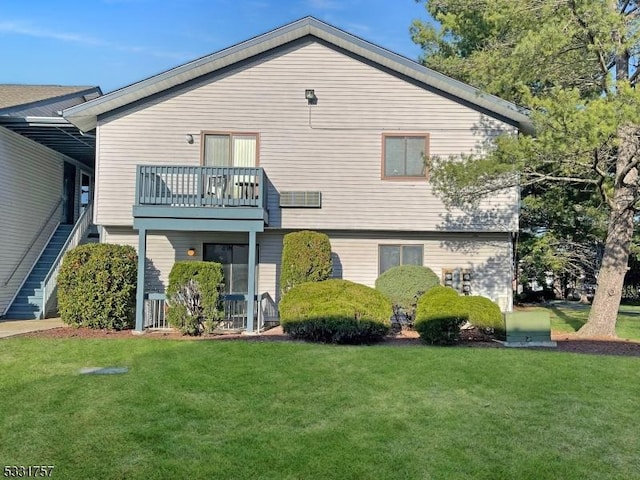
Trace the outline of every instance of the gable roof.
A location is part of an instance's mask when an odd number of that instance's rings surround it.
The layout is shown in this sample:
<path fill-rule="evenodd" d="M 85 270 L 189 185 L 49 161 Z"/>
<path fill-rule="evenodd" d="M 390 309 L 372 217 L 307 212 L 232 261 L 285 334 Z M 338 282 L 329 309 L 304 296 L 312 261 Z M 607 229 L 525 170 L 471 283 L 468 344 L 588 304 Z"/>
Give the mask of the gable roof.
<path fill-rule="evenodd" d="M 90 86 L 69 86 L 45 85 L 0 84 L 0 114 L 9 113 L 18 107 L 23 108 L 36 104 L 43 103 L 51 103 L 61 100 L 65 97 L 72 96 L 77 96 L 81 94 L 91 95 L 95 92 L 99 92 L 99 88 Z"/>
<path fill-rule="evenodd" d="M 96 128 L 97 116 L 123 107 L 189 81 L 307 36 L 315 37 L 353 54 L 405 76 L 438 91 L 466 102 L 471 105 L 505 119 L 526 133 L 531 133 L 533 129 L 531 122 L 524 109 L 497 97 L 483 92 L 476 88 L 439 73 L 407 58 L 373 44 L 312 17 L 306 17 L 277 29 L 209 55 L 200 58 L 118 90 L 86 103 L 66 109 L 62 115 L 84 132 Z"/>

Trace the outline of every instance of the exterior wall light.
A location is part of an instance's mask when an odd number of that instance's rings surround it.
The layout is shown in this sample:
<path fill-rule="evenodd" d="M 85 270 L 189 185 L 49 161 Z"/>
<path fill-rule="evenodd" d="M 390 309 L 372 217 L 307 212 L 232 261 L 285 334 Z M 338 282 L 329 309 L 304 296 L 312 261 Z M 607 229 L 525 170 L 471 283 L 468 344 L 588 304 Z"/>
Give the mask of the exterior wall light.
<path fill-rule="evenodd" d="M 307 100 L 309 105 L 315 105 L 317 102 L 317 97 L 316 97 L 314 89 L 306 89 L 305 92 L 305 97 Z"/>
<path fill-rule="evenodd" d="M 187 255 L 191 257 L 195 256 L 196 255 L 196 251 L 195 248 L 189 248 L 187 251 Z"/>
<path fill-rule="evenodd" d="M 192 134 L 186 134 L 186 142 L 189 144 L 193 144 L 194 142 L 194 138 Z"/>

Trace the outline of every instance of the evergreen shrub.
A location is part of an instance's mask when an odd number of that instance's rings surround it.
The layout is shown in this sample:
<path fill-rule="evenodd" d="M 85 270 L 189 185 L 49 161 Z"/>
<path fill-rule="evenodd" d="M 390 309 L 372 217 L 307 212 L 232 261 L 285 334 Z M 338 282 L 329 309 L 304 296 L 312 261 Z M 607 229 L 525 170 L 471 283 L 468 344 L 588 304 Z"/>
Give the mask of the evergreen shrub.
<path fill-rule="evenodd" d="M 351 344 L 370 343 L 381 340 L 389 331 L 392 311 L 391 303 L 384 295 L 372 288 L 345 280 L 331 279 L 326 281 L 304 283 L 293 288 L 282 298 L 279 305 L 280 319 L 284 332 L 298 339 L 328 343 L 342 343 Z"/>
<path fill-rule="evenodd" d="M 137 255 L 134 247 L 122 245 L 92 243 L 76 247 L 65 254 L 57 279 L 59 313 L 63 322 L 78 327 L 82 326 L 97 329 L 125 329 L 134 327 L 137 277 Z"/>
<path fill-rule="evenodd" d="M 412 326 L 415 318 L 416 307 L 418 299 L 426 292 L 435 286 L 439 285 L 439 278 L 432 270 L 426 267 L 414 265 L 404 265 L 391 268 L 378 277 L 375 283 L 375 288 L 389 298 L 392 303 L 394 319 L 398 323 Z"/>
<path fill-rule="evenodd" d="M 223 269 L 221 264 L 213 262 L 197 261 L 180 261 L 175 262 L 169 275 L 169 283 L 167 289 L 167 319 L 170 325 L 187 335 L 199 335 L 203 333 L 210 333 L 222 322 L 223 314 L 221 299 L 221 292 L 223 285 Z"/>
<path fill-rule="evenodd" d="M 481 296 L 469 296 L 461 298 L 465 304 L 468 312 L 468 320 L 470 324 L 489 333 L 493 333 L 499 338 L 504 338 L 506 334 L 503 315 L 498 305 L 489 299 Z"/>
<path fill-rule="evenodd" d="M 449 287 L 436 286 L 421 296 L 418 302 L 416 312 L 415 328 L 424 342 L 436 345 L 448 345 L 457 343 L 460 336 L 460 327 L 469 319 L 468 310 L 463 297 L 459 296 L 455 290 Z"/>
<path fill-rule="evenodd" d="M 325 234 L 312 231 L 301 231 L 290 233 L 284 236 L 281 265 L 280 288 L 282 296 L 294 287 L 306 282 L 318 282 L 328 279 L 332 273 L 331 247 L 329 237 Z"/>

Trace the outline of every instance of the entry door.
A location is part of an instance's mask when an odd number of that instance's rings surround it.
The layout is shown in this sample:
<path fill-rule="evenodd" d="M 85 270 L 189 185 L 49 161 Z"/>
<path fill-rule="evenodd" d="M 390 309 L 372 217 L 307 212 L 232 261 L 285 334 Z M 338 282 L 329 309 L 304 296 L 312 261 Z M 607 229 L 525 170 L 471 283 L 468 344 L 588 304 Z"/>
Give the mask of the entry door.
<path fill-rule="evenodd" d="M 84 211 L 91 199 L 91 178 L 89 174 L 81 170 L 80 202 L 80 206 L 81 212 L 85 212 Z"/>
<path fill-rule="evenodd" d="M 216 262 L 222 264 L 224 277 L 224 293 L 235 294 L 246 294 L 248 291 L 248 283 L 249 269 L 248 260 L 249 246 L 242 244 L 205 244 L 203 251 L 203 260 Z"/>
<path fill-rule="evenodd" d="M 76 167 L 73 165 L 65 162 L 63 172 L 63 203 L 61 223 L 66 224 L 73 224 L 75 220 L 75 203 L 76 181 Z"/>
<path fill-rule="evenodd" d="M 240 167 L 251 168 L 256 167 L 257 159 L 257 135 L 253 134 L 206 134 L 205 138 L 203 162 L 205 166 L 226 167 Z M 251 199 L 255 198 L 258 186 L 254 175 L 248 175 L 246 170 L 242 175 L 236 170 L 233 175 L 226 180 L 226 194 L 235 199 Z"/>

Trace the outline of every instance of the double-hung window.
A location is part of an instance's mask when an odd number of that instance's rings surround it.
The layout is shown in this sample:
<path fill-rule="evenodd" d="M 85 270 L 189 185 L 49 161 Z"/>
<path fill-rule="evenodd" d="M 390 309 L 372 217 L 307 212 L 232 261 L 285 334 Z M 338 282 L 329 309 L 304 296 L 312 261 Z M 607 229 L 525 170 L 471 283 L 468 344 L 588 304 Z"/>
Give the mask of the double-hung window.
<path fill-rule="evenodd" d="M 429 154 L 428 150 L 429 140 L 428 134 L 383 134 L 382 141 L 383 178 L 388 179 L 412 179 L 427 178 L 427 173 L 426 162 Z"/>
<path fill-rule="evenodd" d="M 387 270 L 393 267 L 403 265 L 423 265 L 423 245 L 379 245 L 379 274 L 383 273 Z"/>

